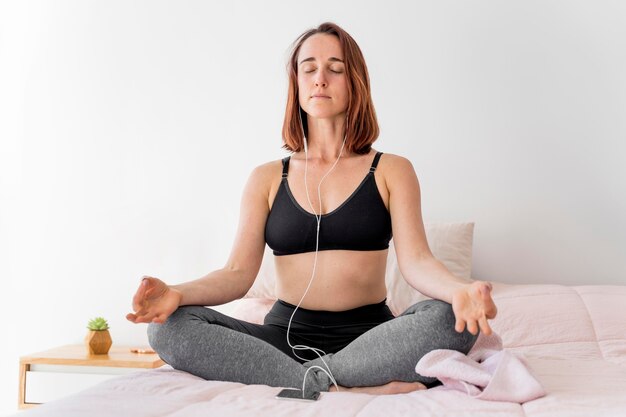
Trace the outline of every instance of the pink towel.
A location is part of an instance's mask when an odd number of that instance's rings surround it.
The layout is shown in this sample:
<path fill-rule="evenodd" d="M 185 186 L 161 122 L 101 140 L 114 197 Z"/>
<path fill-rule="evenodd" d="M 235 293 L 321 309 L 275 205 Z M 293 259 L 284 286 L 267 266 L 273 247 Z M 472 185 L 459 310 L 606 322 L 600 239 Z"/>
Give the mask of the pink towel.
<path fill-rule="evenodd" d="M 517 402 L 521 403 L 535 399 L 546 395 L 545 390 L 534 376 L 523 355 L 503 350 L 501 337 L 494 333 L 489 336 L 484 336 L 481 332 L 474 346 L 467 355 L 453 350 L 439 349 L 429 352 L 420 359 L 415 368 L 416 372 L 424 376 L 435 377 L 443 383 L 444 389 L 452 389 L 464 392 L 472 397 L 484 400 Z"/>

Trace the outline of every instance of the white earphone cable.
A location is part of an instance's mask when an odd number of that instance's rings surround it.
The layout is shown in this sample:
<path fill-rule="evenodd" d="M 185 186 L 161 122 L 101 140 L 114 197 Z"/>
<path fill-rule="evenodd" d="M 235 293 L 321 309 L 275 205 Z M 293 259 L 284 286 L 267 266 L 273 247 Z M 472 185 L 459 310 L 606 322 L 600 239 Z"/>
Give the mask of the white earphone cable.
<path fill-rule="evenodd" d="M 292 321 L 296 311 L 300 306 L 310 288 L 315 276 L 319 247 L 319 238 L 320 226 L 322 214 L 321 185 L 324 180 L 336 166 L 340 159 L 346 142 L 346 134 L 344 137 L 338 158 L 328 172 L 323 176 L 318 185 L 318 195 L 320 210 L 320 214 L 318 215 L 310 199 L 307 182 L 308 162 L 308 154 L 307 139 L 304 135 L 304 128 L 302 128 L 305 153 L 305 169 L 304 180 L 307 199 L 316 219 L 317 224 L 316 239 L 316 247 L 312 274 L 308 285 L 301 299 L 293 311 L 288 324 L 287 333 L 287 341 L 295 356 L 302 360 L 308 360 L 296 354 L 296 350 L 310 350 L 316 353 L 326 368 L 326 369 L 316 365 L 309 367 L 305 373 L 302 386 L 302 393 L 304 398 L 305 392 L 306 377 L 309 371 L 314 368 L 319 369 L 328 375 L 331 381 L 339 392 L 339 387 L 327 364 L 321 356 L 326 354 L 323 350 L 303 345 L 292 345 L 289 339 L 289 334 Z M 302 126 L 302 119 L 300 113 L 300 121 Z"/>

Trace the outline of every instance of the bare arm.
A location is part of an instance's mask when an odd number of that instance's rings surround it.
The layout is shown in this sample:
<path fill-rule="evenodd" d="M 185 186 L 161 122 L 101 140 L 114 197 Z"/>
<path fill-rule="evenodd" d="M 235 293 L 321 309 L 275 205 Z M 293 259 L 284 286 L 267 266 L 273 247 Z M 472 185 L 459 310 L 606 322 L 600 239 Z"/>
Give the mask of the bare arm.
<path fill-rule="evenodd" d="M 439 261 L 433 256 L 427 242 L 421 211 L 421 196 L 419 183 L 412 164 L 405 158 L 388 154 L 390 160 L 386 165 L 385 180 L 390 193 L 389 205 L 392 221 L 392 227 L 399 268 L 405 280 L 413 287 L 423 294 L 452 304 L 457 318 L 456 331 L 462 331 L 466 324 L 471 333 L 477 332 L 479 325 L 488 335 L 491 331 L 486 319 L 495 317 L 496 308 L 490 296 L 491 284 L 481 281 L 474 281 L 455 276 Z"/>
<path fill-rule="evenodd" d="M 241 203 L 239 224 L 232 250 L 226 265 L 222 268 L 214 271 L 199 279 L 175 285 L 168 285 L 157 278 L 144 277 L 133 299 L 134 313 L 127 314 L 126 318 L 135 323 L 163 323 L 172 312 L 182 305 L 201 305 L 208 306 L 222 304 L 243 297 L 252 285 L 260 267 L 265 246 L 264 231 L 266 219 L 269 212 L 268 198 L 272 172 L 270 164 L 265 164 L 253 170 L 244 189 Z"/>

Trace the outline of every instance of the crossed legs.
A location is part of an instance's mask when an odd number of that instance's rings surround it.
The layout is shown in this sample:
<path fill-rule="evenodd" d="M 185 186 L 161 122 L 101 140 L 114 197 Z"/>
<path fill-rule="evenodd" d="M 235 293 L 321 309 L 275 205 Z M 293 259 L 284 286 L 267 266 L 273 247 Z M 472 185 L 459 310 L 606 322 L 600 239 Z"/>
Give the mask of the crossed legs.
<path fill-rule="evenodd" d="M 184 306 L 175 311 L 163 324 L 151 323 L 148 327 L 148 335 L 150 344 L 164 361 L 176 369 L 185 371 L 209 380 L 217 380 L 284 387 L 301 387 L 308 368 L 314 365 L 325 367 L 319 358 L 302 364 L 284 352 L 289 347 L 281 330 L 267 326 L 249 323 L 229 317 L 211 309 L 199 306 Z M 468 332 L 458 333 L 454 330 L 455 319 L 450 304 L 437 300 L 425 300 L 412 306 L 399 316 L 375 327 L 358 337 L 342 350 L 323 356 L 338 384 L 345 387 L 370 387 L 383 385 L 393 381 L 419 382 L 429 386 L 438 382 L 435 378 L 423 377 L 415 372 L 415 365 L 423 355 L 434 349 L 453 349 L 467 354 L 478 337 Z M 328 391 L 331 384 L 330 378 L 321 370 L 314 368 L 307 373 L 306 391 Z"/>

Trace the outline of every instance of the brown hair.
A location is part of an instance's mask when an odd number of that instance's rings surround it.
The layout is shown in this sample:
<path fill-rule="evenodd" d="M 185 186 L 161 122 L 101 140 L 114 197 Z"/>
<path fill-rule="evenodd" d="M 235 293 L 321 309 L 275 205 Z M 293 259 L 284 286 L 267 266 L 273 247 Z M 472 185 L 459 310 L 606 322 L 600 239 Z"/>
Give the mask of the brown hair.
<path fill-rule="evenodd" d="M 288 95 L 285 116 L 282 133 L 284 143 L 283 148 L 293 152 L 298 152 L 304 149 L 304 135 L 308 135 L 306 114 L 302 114 L 302 127 L 299 113 L 301 109 L 298 98 L 297 67 L 297 59 L 302 44 L 311 36 L 320 33 L 334 35 L 339 39 L 344 56 L 345 67 L 348 80 L 348 88 L 349 98 L 346 122 L 346 151 L 364 155 L 369 152 L 372 144 L 379 136 L 379 129 L 375 111 L 372 100 L 368 72 L 363 55 L 358 45 L 348 33 L 336 24 L 330 22 L 326 22 L 301 34 L 292 45 L 290 56 L 287 64 L 288 80 Z"/>

